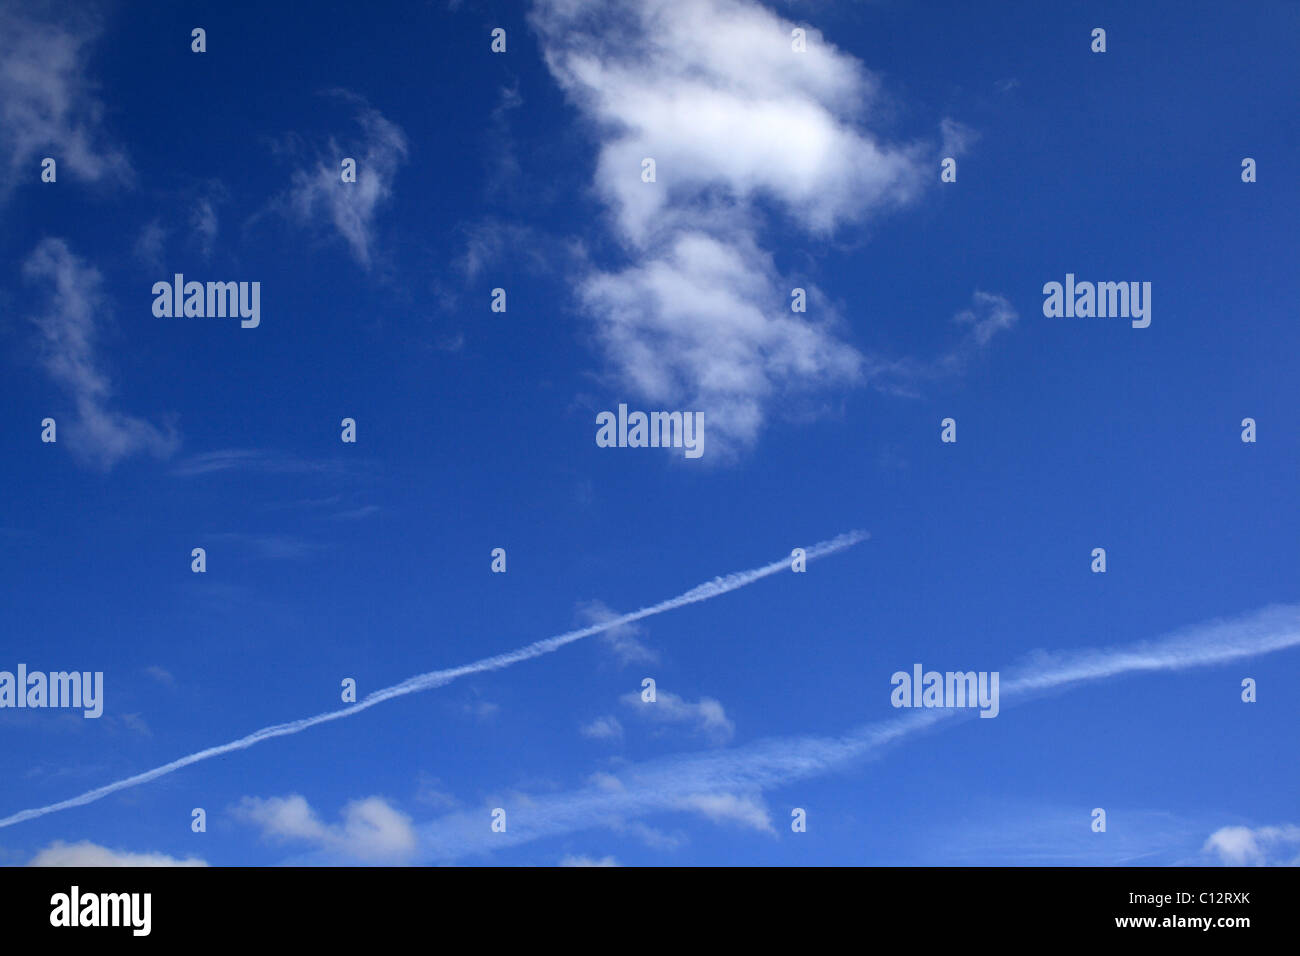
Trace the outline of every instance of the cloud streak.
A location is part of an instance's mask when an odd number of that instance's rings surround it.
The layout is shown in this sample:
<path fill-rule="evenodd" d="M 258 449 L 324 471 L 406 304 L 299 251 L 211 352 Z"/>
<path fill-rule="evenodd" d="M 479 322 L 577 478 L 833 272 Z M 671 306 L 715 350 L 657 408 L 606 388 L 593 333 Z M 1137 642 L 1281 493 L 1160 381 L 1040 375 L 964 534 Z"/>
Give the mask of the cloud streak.
<path fill-rule="evenodd" d="M 551 653 L 587 637 L 652 616 L 724 595 L 789 569 L 791 559 L 784 557 L 763 566 L 718 577 L 675 597 L 608 620 L 540 640 L 514 650 L 457 667 L 425 673 L 372 693 L 352 706 L 264 728 L 236 740 L 201 750 L 147 771 L 114 782 L 69 799 L 42 807 L 23 810 L 0 820 L 2 828 L 59 811 L 89 804 L 119 791 L 142 785 L 196 763 L 228 753 L 249 748 L 270 739 L 296 734 L 315 726 L 354 715 L 386 701 L 443 686 L 465 676 L 498 670 Z M 806 548 L 806 556 L 810 560 L 837 553 L 867 539 L 866 532 L 854 531 Z"/>
<path fill-rule="evenodd" d="M 144 450 L 159 458 L 169 456 L 180 443 L 173 429 L 164 431 L 144 420 L 108 408 L 113 389 L 97 348 L 99 330 L 95 316 L 103 311 L 102 277 L 98 271 L 73 253 L 62 239 L 43 238 L 22 266 L 27 281 L 48 285 L 48 306 L 31 320 L 40 332 L 40 352 L 43 366 L 50 378 L 67 392 L 76 407 L 77 417 L 66 426 L 72 452 L 93 466 L 107 471 L 122 459 Z"/>
<path fill-rule="evenodd" d="M 588 786 L 568 793 L 542 795 L 510 809 L 510 830 L 484 837 L 483 812 L 453 814 L 420 826 L 424 858 L 439 860 L 602 826 L 617 827 L 638 814 L 667 811 L 717 812 L 720 807 L 745 808 L 762 806 L 757 797 L 763 790 L 816 776 L 879 754 L 887 748 L 955 717 L 974 717 L 966 708 L 909 711 L 905 716 L 862 726 L 837 737 L 803 736 L 767 739 L 736 749 L 675 756 L 604 774 Z M 1300 604 L 1270 606 L 1248 615 L 1201 624 L 1153 641 L 1123 647 L 1091 649 L 1065 654 L 1037 654 L 1018 670 L 1006 672 L 1001 688 L 1002 705 L 1018 703 L 1049 692 L 1128 674 L 1216 665 L 1300 646 Z M 1255 859 L 1258 841 L 1231 832 L 1210 847 L 1221 852 Z M 759 815 L 755 810 L 752 825 L 758 826 Z"/>

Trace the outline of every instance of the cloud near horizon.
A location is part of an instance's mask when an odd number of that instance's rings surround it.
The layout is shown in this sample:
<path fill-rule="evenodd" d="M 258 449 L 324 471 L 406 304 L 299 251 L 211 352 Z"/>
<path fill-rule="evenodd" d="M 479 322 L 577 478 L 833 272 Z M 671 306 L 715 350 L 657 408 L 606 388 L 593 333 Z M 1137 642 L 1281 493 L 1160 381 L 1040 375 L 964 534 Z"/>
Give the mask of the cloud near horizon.
<path fill-rule="evenodd" d="M 198 857 L 177 858 L 159 853 L 138 853 L 116 850 L 85 840 L 71 844 L 56 840 L 36 854 L 27 865 L 37 867 L 201 867 L 209 865 Z"/>

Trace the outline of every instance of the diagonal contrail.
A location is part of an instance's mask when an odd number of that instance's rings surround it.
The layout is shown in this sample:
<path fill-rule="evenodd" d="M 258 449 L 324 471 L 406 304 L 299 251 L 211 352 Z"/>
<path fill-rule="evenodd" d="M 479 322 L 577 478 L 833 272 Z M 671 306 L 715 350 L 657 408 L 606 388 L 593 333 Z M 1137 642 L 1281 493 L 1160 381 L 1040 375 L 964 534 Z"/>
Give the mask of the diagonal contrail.
<path fill-rule="evenodd" d="M 579 790 L 532 797 L 528 804 L 511 810 L 510 832 L 489 834 L 481 812 L 455 812 L 420 827 L 422 853 L 428 860 L 447 860 L 478 852 L 612 824 L 648 813 L 689 809 L 691 798 L 709 794 L 759 793 L 831 772 L 874 755 L 951 717 L 974 717 L 974 711 L 956 707 L 920 710 L 855 728 L 839 736 L 804 736 L 767 738 L 735 749 L 672 756 L 618 770 Z M 1061 654 L 1037 654 L 1001 684 L 1004 703 L 1018 704 L 1034 696 L 1131 673 L 1170 671 L 1223 664 L 1300 646 L 1300 604 L 1272 605 L 1247 615 L 1200 624 L 1151 641 L 1116 647 L 1090 649 Z"/>
<path fill-rule="evenodd" d="M 456 667 L 422 674 L 374 692 L 351 706 L 310 717 L 262 728 L 244 737 L 185 756 L 150 770 L 111 783 L 66 800 L 42 807 L 24 810 L 0 820 L 0 829 L 51 813 L 91 803 L 115 792 L 144 784 L 193 764 L 233 751 L 246 749 L 268 739 L 295 734 L 317 725 L 353 715 L 390 699 L 442 686 L 464 676 L 500 669 L 553 652 L 566 645 L 607 630 L 688 605 L 708 600 L 747 586 L 791 567 L 791 558 L 785 557 L 760 567 L 715 578 L 680 595 L 651 606 L 582 628 L 540 640 L 515 650 Z M 869 538 L 867 532 L 853 531 L 805 549 L 809 560 L 836 553 Z"/>

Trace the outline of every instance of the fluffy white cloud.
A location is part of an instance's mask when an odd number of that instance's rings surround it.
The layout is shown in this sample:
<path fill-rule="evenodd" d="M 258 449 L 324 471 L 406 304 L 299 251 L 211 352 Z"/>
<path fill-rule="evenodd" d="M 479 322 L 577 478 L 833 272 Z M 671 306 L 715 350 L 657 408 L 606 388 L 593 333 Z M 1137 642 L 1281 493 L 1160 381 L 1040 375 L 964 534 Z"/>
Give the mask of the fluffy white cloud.
<path fill-rule="evenodd" d="M 195 867 L 208 865 L 204 860 L 194 857 L 180 859 L 158 853 L 134 853 L 115 850 L 87 841 L 69 844 L 62 841 L 55 841 L 35 855 L 28 865 L 44 867 L 161 867 L 176 866 Z"/>
<path fill-rule="evenodd" d="M 391 860 L 404 858 L 415 849 L 416 837 L 410 818 L 376 796 L 350 802 L 344 807 L 340 824 L 324 824 L 302 795 L 264 799 L 245 797 L 235 811 L 236 815 L 261 827 L 265 837 L 308 842 L 320 848 L 363 860 Z"/>
<path fill-rule="evenodd" d="M 769 255 L 756 248 L 751 237 L 736 235 L 724 240 L 693 229 L 672 235 L 660 253 L 617 273 L 593 273 L 579 290 L 584 304 L 599 319 L 596 333 L 619 380 L 656 407 L 704 410 L 711 446 L 729 452 L 756 440 L 769 406 L 785 391 L 806 386 L 852 383 L 862 379 L 862 355 L 836 337 L 832 324 L 813 322 L 789 309 L 789 287 L 781 283 Z"/>
<path fill-rule="evenodd" d="M 886 146 L 861 121 L 875 99 L 876 83 L 858 61 L 840 51 L 815 29 L 809 28 L 806 53 L 791 50 L 793 23 L 748 0 L 629 0 L 613 4 L 600 0 L 540 0 L 533 15 L 549 69 L 600 132 L 601 142 L 595 185 L 610 204 L 623 237 L 642 247 L 681 227 L 695 228 L 710 221 L 717 208 L 743 212 L 759 196 L 779 202 L 784 212 L 817 233 L 879 208 L 907 201 L 916 193 L 921 176 L 916 148 Z M 654 157 L 659 174 L 654 185 L 641 182 L 641 161 Z"/>
<path fill-rule="evenodd" d="M 633 0 L 612 4 L 592 0 L 538 0 L 532 18 L 551 72 L 591 125 L 600 143 L 594 182 L 632 264 L 615 271 L 593 271 L 581 282 L 580 296 L 618 383 L 658 406 L 704 411 L 712 447 L 726 455 L 754 442 L 769 411 L 789 392 L 861 382 L 863 357 L 841 338 L 833 321 L 817 322 L 790 309 L 790 288 L 809 284 L 781 277 L 760 239 L 772 215 L 814 236 L 913 199 L 921 181 L 918 147 L 888 145 L 868 130 L 863 120 L 875 97 L 875 82 L 859 63 L 810 29 L 805 53 L 791 50 L 791 22 L 745 0 Z M 656 162 L 656 182 L 642 182 L 642 161 Z"/>
<path fill-rule="evenodd" d="M 1233 866 L 1300 865 L 1300 825 L 1287 825 L 1252 828 L 1242 826 L 1227 826 L 1216 831 L 1207 839 L 1202 852 L 1215 854 L 1223 864 Z"/>
<path fill-rule="evenodd" d="M 26 4 L 6 3 L 0 6 L 0 154 L 9 156 L 9 175 L 0 179 L 0 198 L 4 198 L 15 181 L 35 182 L 38 161 L 48 155 L 56 159 L 61 180 L 65 174 L 89 182 L 114 179 L 124 181 L 130 178 L 130 166 L 123 152 L 107 143 L 101 127 L 103 107 L 84 71 L 89 46 L 100 32 L 95 15 L 87 6 L 67 5 L 56 17 L 40 17 Z"/>
<path fill-rule="evenodd" d="M 49 286 L 46 309 L 31 318 L 40 333 L 41 360 L 48 375 L 71 396 L 78 416 L 70 422 L 57 422 L 61 442 L 66 434 L 71 452 L 93 465 L 107 470 L 124 458 L 143 450 L 161 458 L 173 453 L 179 442 L 173 430 L 164 431 L 143 420 L 111 410 L 106 406 L 113 390 L 97 353 L 96 343 L 99 332 L 95 316 L 104 309 L 100 273 L 71 252 L 65 241 L 50 237 L 40 241 L 22 268 L 26 280 Z"/>

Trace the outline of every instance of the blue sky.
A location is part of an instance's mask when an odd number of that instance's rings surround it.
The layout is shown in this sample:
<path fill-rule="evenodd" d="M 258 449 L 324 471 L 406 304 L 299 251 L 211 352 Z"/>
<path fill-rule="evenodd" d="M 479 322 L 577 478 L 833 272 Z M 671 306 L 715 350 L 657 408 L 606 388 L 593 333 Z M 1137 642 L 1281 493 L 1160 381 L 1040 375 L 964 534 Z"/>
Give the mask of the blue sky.
<path fill-rule="evenodd" d="M 1295 4 L 1003 4 L 937 13 L 909 3 L 569 2 L 465 3 L 368 9 L 0 5 L 0 334 L 3 338 L 0 669 L 103 671 L 105 713 L 0 709 L 1 816 L 47 806 L 264 727 L 340 708 L 340 680 L 355 678 L 359 696 L 640 608 L 858 528 L 871 538 L 807 565 L 492 672 L 479 673 L 0 830 L 0 863 L 123 861 L 529 864 L 1282 864 L 1299 858 L 1297 511 L 1289 505 L 1299 460 L 1295 245 Z M 1190 629 L 1186 644 L 1147 644 L 1138 671 L 1099 655 L 1087 679 L 1004 700 L 997 719 L 940 721 L 877 747 L 873 728 L 924 715 L 891 707 L 891 674 L 925 668 L 1057 675 L 1056 653 L 1135 646 Z M 595 415 L 618 408 L 702 411 L 706 451 L 596 447 Z M 1151 320 L 1044 317 L 1042 286 L 1070 273 L 1081 280 L 1151 282 Z M 152 285 L 180 273 L 192 280 L 260 282 L 260 320 L 154 316 Z M 357 159 L 358 183 L 340 182 L 341 158 Z M 58 442 L 40 442 L 43 418 L 57 420 Z M 640 702 L 642 678 L 655 678 L 659 700 Z M 957 182 L 939 181 L 944 157 L 957 160 Z M 340 441 L 342 418 L 356 419 L 357 442 Z"/>

